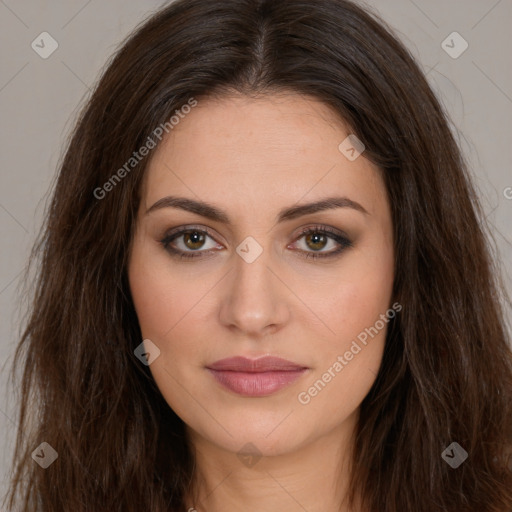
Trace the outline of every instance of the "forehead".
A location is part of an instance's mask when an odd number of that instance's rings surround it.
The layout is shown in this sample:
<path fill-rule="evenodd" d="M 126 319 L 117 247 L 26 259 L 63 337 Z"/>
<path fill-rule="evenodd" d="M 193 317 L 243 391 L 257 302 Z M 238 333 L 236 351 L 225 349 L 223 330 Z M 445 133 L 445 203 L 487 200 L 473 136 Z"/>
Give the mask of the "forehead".
<path fill-rule="evenodd" d="M 363 155 L 352 162 L 341 153 L 339 146 L 351 133 L 333 109 L 318 100 L 300 95 L 289 94 L 251 98 L 240 96 L 230 96 L 200 100 L 190 112 L 182 117 L 154 152 L 144 177 L 142 206 L 147 208 L 166 195 L 178 195 L 201 198 L 239 215 L 259 209 L 276 212 L 284 205 L 315 200 L 322 197 L 342 195 L 367 205 L 368 211 L 377 208 L 384 195 L 383 184 L 379 172 Z"/>

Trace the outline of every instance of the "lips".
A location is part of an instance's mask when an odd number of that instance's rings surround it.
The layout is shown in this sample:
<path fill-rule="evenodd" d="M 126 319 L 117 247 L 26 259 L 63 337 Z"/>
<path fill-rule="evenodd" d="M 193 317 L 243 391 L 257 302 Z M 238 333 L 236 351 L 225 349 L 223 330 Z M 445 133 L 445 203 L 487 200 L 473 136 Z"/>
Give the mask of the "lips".
<path fill-rule="evenodd" d="M 294 371 L 307 368 L 305 367 L 284 359 L 268 356 L 267 356 L 256 359 L 251 359 L 243 357 L 234 357 L 220 360 L 212 364 L 207 366 L 209 369 L 223 371 L 229 371 L 253 373 L 258 372 L 285 371 Z"/>
<path fill-rule="evenodd" d="M 220 360 L 207 366 L 207 368 L 219 384 L 238 395 L 257 397 L 270 395 L 284 388 L 302 376 L 308 368 L 293 362 L 277 357 L 266 356 L 258 359 L 250 359 L 243 357 L 234 357 Z"/>

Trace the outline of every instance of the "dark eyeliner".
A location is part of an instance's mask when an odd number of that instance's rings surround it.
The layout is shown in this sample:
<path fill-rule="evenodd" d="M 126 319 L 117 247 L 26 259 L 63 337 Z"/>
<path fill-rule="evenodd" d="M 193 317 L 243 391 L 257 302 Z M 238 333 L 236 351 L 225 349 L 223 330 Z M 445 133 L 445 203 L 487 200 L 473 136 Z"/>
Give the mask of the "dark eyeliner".
<path fill-rule="evenodd" d="M 196 232 L 207 235 L 211 238 L 215 240 L 212 234 L 207 229 L 189 226 L 188 227 L 172 231 L 166 234 L 164 238 L 160 240 L 160 242 L 166 251 L 170 253 L 174 257 L 181 259 L 191 259 L 199 257 L 204 257 L 204 252 L 210 253 L 214 250 L 204 251 L 199 250 L 195 251 L 186 251 L 186 252 L 173 248 L 170 244 L 177 238 L 178 238 L 184 234 L 192 232 Z"/>
<path fill-rule="evenodd" d="M 337 256 L 347 248 L 354 246 L 347 236 L 341 232 L 325 226 L 317 225 L 319 226 L 311 226 L 300 231 L 295 241 L 296 241 L 309 234 L 322 234 L 327 236 L 332 239 L 340 245 L 338 249 L 327 252 L 303 251 L 299 250 L 300 255 L 306 259 L 311 258 L 314 260 L 319 258 L 323 259 Z"/>
<path fill-rule="evenodd" d="M 339 231 L 325 226 L 318 225 L 305 228 L 299 232 L 293 243 L 295 243 L 303 237 L 309 234 L 318 234 L 325 235 L 339 244 L 339 248 L 330 252 L 298 251 L 301 257 L 314 259 L 335 257 L 345 250 L 353 245 L 346 235 Z M 192 226 L 172 231 L 165 236 L 160 242 L 166 251 L 173 257 L 181 259 L 192 259 L 200 257 L 204 258 L 206 254 L 210 255 L 214 250 L 181 251 L 172 247 L 171 244 L 175 239 L 187 233 L 196 232 L 206 235 L 215 240 L 214 236 L 209 230 Z"/>

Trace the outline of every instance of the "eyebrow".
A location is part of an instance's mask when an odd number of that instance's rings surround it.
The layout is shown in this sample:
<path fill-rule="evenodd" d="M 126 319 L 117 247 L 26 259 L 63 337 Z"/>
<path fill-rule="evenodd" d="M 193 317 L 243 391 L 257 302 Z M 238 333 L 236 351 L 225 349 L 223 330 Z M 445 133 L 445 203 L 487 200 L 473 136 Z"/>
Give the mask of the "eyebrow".
<path fill-rule="evenodd" d="M 164 208 L 178 208 L 204 217 L 220 223 L 227 224 L 231 223 L 228 214 L 212 204 L 183 197 L 171 196 L 167 196 L 158 200 L 146 211 L 146 215 L 157 210 Z M 305 215 L 311 214 L 322 211 L 340 208 L 350 208 L 369 216 L 368 211 L 359 203 L 346 197 L 328 197 L 315 202 L 285 208 L 280 211 L 277 217 L 277 222 L 289 221 Z"/>

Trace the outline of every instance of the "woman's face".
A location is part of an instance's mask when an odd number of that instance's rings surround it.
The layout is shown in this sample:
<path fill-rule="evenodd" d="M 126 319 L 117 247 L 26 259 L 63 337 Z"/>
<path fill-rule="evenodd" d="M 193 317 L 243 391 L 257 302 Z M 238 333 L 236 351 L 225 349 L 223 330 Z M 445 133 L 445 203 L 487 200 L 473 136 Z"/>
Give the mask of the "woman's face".
<path fill-rule="evenodd" d="M 392 221 L 384 184 L 378 170 L 352 147 L 348 132 L 327 106 L 315 100 L 296 95 L 251 99 L 240 96 L 203 100 L 184 117 L 156 149 L 145 175 L 137 226 L 130 255 L 129 272 L 130 287 L 147 351 L 153 354 L 150 370 L 166 402 L 184 420 L 193 438 L 236 453 L 249 442 L 263 455 L 288 453 L 326 436 L 350 431 L 356 421 L 359 405 L 373 384 L 381 362 L 388 320 L 395 312 L 389 312 L 394 275 Z M 288 362 L 260 359 L 266 356 L 281 358 Z M 316 208 L 311 205 L 330 199 Z"/>

